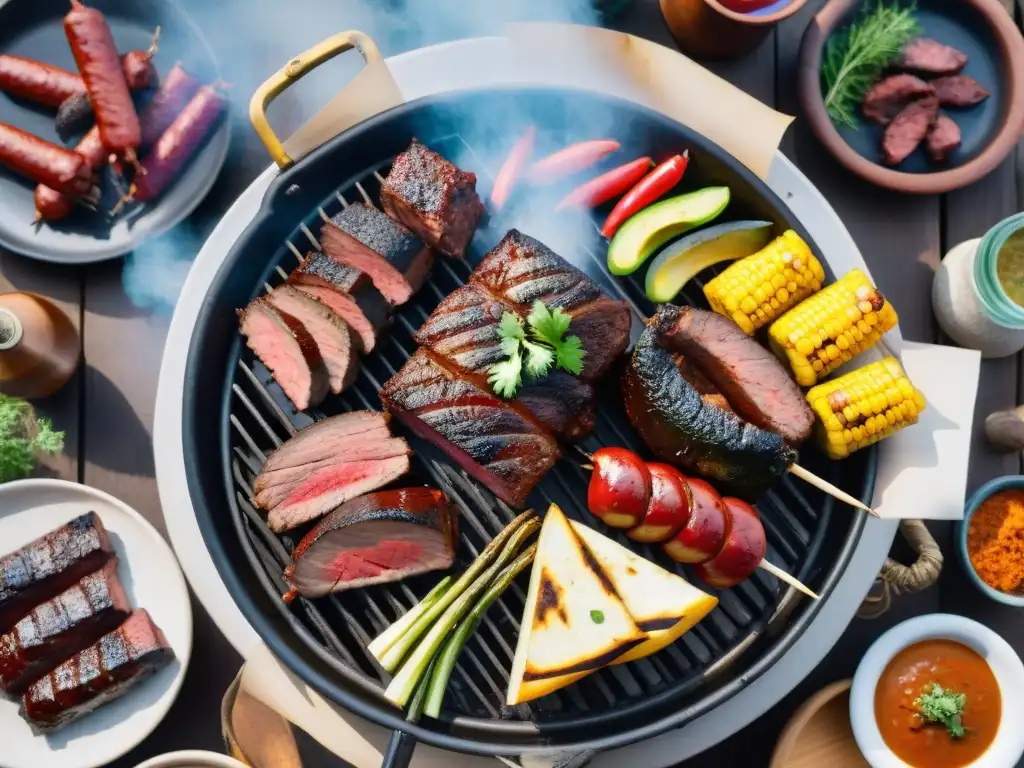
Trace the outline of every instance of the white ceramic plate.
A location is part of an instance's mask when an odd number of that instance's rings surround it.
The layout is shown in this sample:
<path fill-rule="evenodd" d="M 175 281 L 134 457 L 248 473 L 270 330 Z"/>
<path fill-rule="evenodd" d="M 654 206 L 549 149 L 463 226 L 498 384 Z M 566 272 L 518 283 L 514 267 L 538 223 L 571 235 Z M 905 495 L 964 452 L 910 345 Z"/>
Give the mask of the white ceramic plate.
<path fill-rule="evenodd" d="M 110 533 L 112 544 L 120 559 L 119 574 L 133 608 L 145 608 L 164 633 L 176 656 L 175 662 L 136 686 L 121 698 L 98 709 L 74 723 L 48 736 L 36 736 L 18 714 L 18 702 L 0 698 L 0 767 L 5 768 L 98 768 L 122 756 L 146 738 L 162 720 L 179 692 L 186 671 L 192 648 L 192 614 L 186 585 L 174 555 L 159 533 L 135 511 L 108 494 L 82 485 L 58 480 L 23 480 L 0 485 L 0 553 L 9 552 L 88 511 L 96 511 Z"/>

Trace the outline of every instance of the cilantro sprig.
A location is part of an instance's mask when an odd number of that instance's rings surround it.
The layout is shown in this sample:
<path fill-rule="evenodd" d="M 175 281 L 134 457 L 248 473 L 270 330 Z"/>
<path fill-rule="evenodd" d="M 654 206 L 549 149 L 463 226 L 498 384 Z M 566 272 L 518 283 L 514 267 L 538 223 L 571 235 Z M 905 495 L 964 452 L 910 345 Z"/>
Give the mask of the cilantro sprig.
<path fill-rule="evenodd" d="M 951 737 L 955 739 L 963 738 L 966 731 L 962 723 L 962 718 L 966 703 L 966 694 L 958 693 L 945 689 L 936 682 L 925 688 L 919 697 L 914 703 L 917 710 L 917 715 L 924 723 L 937 723 L 943 725 Z"/>
<path fill-rule="evenodd" d="M 489 370 L 488 380 L 494 392 L 505 399 L 512 399 L 522 384 L 524 375 L 530 380 L 544 378 L 555 367 L 576 375 L 580 375 L 585 354 L 581 340 L 575 335 L 564 338 L 572 318 L 560 308 L 552 310 L 538 300 L 533 305 L 524 325 L 523 321 L 518 315 L 508 312 L 504 313 L 499 325 L 501 350 L 508 358 L 492 366 Z"/>

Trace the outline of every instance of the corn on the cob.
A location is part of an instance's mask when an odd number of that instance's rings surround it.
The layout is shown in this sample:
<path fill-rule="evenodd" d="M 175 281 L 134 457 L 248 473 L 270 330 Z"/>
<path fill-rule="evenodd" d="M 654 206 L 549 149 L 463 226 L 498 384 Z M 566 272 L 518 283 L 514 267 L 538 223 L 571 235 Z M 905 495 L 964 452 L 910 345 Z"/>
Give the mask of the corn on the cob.
<path fill-rule="evenodd" d="M 732 319 L 747 333 L 751 335 L 820 289 L 825 278 L 824 270 L 807 245 L 794 231 L 789 230 L 760 251 L 737 261 L 706 284 L 704 293 L 714 311 Z"/>
<path fill-rule="evenodd" d="M 836 379 L 814 387 L 807 393 L 807 399 L 817 418 L 816 433 L 822 448 L 830 458 L 841 459 L 853 452 L 872 444 L 907 426 L 914 424 L 927 405 L 922 393 L 914 387 L 896 359 L 888 356 L 881 361 L 867 365 Z"/>
<path fill-rule="evenodd" d="M 797 383 L 803 386 L 812 386 L 841 365 L 875 344 L 883 334 L 897 325 L 897 314 L 892 306 L 859 269 L 853 269 L 839 280 L 803 302 L 774 322 L 769 331 L 772 346 L 778 356 L 788 361 Z"/>

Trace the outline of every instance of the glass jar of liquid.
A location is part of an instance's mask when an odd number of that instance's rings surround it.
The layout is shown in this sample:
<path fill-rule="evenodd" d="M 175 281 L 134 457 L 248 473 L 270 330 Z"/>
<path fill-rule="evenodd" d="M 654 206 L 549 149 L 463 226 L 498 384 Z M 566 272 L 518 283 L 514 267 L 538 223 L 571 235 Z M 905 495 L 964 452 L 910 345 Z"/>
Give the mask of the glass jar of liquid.
<path fill-rule="evenodd" d="M 78 365 L 81 348 L 79 334 L 70 319 L 61 309 L 45 298 L 34 293 L 16 292 L 0 295 L 0 393 L 29 399 L 45 397 L 54 393 L 70 379 Z"/>
<path fill-rule="evenodd" d="M 1024 212 L 1004 220 L 987 232 L 983 238 L 967 241 L 953 248 L 942 261 L 934 279 L 932 292 L 933 310 L 941 328 L 957 345 L 979 350 L 985 359 L 1009 356 L 1024 349 Z"/>

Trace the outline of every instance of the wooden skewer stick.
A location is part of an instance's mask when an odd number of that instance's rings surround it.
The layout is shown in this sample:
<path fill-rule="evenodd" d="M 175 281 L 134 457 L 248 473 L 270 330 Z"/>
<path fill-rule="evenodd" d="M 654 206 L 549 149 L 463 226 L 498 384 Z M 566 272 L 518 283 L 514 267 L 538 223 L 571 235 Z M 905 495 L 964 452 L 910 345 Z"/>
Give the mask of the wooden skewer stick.
<path fill-rule="evenodd" d="M 854 507 L 867 512 L 876 518 L 880 518 L 879 514 L 873 509 L 829 482 L 815 475 L 797 464 L 793 464 L 789 467 L 789 472 L 827 494 Z"/>
<path fill-rule="evenodd" d="M 821 599 L 818 595 L 797 579 L 766 560 L 762 560 L 758 566 L 760 568 L 771 574 L 781 581 L 795 588 L 802 593 L 815 600 Z"/>

